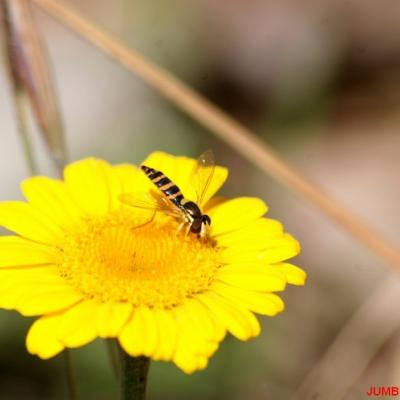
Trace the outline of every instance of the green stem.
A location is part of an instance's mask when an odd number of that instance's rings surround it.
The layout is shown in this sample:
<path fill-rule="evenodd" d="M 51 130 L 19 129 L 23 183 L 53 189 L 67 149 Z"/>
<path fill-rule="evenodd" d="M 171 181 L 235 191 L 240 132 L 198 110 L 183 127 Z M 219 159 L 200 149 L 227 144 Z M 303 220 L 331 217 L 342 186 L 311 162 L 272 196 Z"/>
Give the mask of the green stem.
<path fill-rule="evenodd" d="M 70 351 L 66 348 L 63 352 L 63 356 L 65 369 L 68 388 L 69 394 L 69 399 L 72 400 L 76 400 L 78 399 L 78 395 L 75 372 L 72 363 Z"/>
<path fill-rule="evenodd" d="M 121 390 L 120 395 L 120 400 L 146 400 L 146 393 L 147 379 L 150 362 L 150 359 L 144 356 L 132 357 L 127 354 L 120 346 L 121 362 L 120 387 Z"/>
<path fill-rule="evenodd" d="M 109 360 L 112 367 L 115 378 L 118 380 L 119 376 L 119 367 L 120 363 L 119 358 L 118 347 L 117 349 L 118 344 L 115 340 L 111 339 L 107 339 L 105 340 L 109 357 Z"/>

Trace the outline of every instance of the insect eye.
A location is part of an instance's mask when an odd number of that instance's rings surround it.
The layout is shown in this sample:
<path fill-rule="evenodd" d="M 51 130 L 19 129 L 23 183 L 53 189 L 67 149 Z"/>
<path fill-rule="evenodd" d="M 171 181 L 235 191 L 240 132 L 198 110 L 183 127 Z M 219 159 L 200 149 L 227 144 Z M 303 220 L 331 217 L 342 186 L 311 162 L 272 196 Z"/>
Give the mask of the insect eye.
<path fill-rule="evenodd" d="M 207 215 L 203 215 L 202 220 L 203 223 L 209 225 L 211 224 L 211 220 L 209 216 Z"/>
<path fill-rule="evenodd" d="M 191 232 L 194 233 L 200 233 L 201 229 L 202 221 L 199 219 L 195 219 L 192 224 L 190 228 Z"/>

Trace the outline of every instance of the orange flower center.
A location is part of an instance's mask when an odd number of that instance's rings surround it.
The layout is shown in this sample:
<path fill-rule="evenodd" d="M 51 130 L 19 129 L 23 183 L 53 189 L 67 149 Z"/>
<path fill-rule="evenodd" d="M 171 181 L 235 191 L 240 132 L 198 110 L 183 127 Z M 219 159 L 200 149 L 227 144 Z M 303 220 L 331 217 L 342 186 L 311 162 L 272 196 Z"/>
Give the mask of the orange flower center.
<path fill-rule="evenodd" d="M 58 266 L 61 275 L 72 285 L 90 297 L 105 301 L 128 302 L 136 306 L 145 305 L 152 307 L 170 307 L 180 304 L 186 298 L 207 290 L 212 281 L 219 266 L 218 259 L 218 249 L 211 240 L 203 241 L 191 234 L 187 235 L 177 232 L 177 224 L 173 219 L 163 216 L 158 216 L 152 221 L 144 224 L 132 213 L 120 211 L 101 217 L 92 217 L 83 221 L 81 225 L 67 236 L 60 247 L 61 261 Z"/>

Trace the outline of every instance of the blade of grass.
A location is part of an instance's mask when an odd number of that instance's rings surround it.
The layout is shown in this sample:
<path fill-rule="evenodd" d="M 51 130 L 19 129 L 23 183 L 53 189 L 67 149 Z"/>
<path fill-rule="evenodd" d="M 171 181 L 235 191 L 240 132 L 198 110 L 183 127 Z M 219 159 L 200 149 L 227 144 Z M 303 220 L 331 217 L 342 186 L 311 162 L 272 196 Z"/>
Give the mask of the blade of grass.
<path fill-rule="evenodd" d="M 13 101 L 17 126 L 17 132 L 19 135 L 23 150 L 24 156 L 30 176 L 37 174 L 38 170 L 34 157 L 28 130 L 28 108 L 27 99 L 22 86 L 21 82 L 18 78 L 18 76 L 13 58 L 13 45 L 10 21 L 7 17 L 7 10 L 5 2 L 0 2 L 1 35 L 3 39 L 1 42 L 2 55 L 5 66 L 5 70 L 10 86 L 10 92 Z"/>
<path fill-rule="evenodd" d="M 75 371 L 71 357 L 71 353 L 69 349 L 66 348 L 62 353 L 64 363 L 64 367 L 66 375 L 66 379 L 68 388 L 69 399 L 72 400 L 77 400 L 78 398 L 78 388 L 76 380 L 76 376 Z"/>
<path fill-rule="evenodd" d="M 1 0 L 1 6 L 4 17 L 8 55 L 14 83 L 17 93 L 23 92 L 29 101 L 40 131 L 48 147 L 50 155 L 59 171 L 65 165 L 65 154 L 64 137 L 62 124 L 49 66 L 44 48 L 34 20 L 30 0 Z"/>
<path fill-rule="evenodd" d="M 120 360 L 119 358 L 120 354 L 119 353 L 119 346 L 116 340 L 112 339 L 105 339 L 105 342 L 107 349 L 109 359 L 114 375 L 117 380 L 119 379 Z"/>
<path fill-rule="evenodd" d="M 334 220 L 378 255 L 384 259 L 398 271 L 400 271 L 400 252 L 393 244 L 375 229 L 327 194 L 313 182 L 308 179 L 276 154 L 269 145 L 258 138 L 248 129 L 170 73 L 155 64 L 133 49 L 128 48 L 115 37 L 80 15 L 71 7 L 62 1 L 46 0 L 31 0 L 49 14 L 74 31 L 129 70 L 137 75 L 196 120 L 235 149 L 239 153 L 257 166 L 265 173 L 270 175 L 318 208 Z"/>

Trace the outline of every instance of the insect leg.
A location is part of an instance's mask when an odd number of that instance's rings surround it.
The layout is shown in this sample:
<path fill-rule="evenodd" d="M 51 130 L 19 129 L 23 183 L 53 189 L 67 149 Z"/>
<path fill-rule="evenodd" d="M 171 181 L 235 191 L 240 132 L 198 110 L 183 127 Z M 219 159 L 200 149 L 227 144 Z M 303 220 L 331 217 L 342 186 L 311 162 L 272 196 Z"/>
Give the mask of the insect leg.
<path fill-rule="evenodd" d="M 143 227 L 153 222 L 156 214 L 156 211 L 153 211 L 152 214 L 151 218 L 147 221 L 141 224 L 135 226 L 131 228 L 131 230 L 135 230 L 139 228 Z"/>
<path fill-rule="evenodd" d="M 185 236 L 187 237 L 189 235 L 191 226 L 189 225 L 191 224 L 187 224 L 185 231 Z"/>

